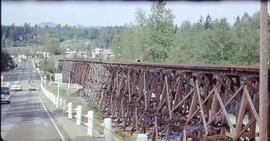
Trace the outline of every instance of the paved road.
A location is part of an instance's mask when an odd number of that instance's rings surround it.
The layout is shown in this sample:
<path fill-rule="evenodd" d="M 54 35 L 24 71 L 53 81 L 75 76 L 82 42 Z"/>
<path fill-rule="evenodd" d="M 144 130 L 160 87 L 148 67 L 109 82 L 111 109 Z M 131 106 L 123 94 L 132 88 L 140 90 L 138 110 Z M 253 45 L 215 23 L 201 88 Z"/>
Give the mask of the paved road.
<path fill-rule="evenodd" d="M 10 141 L 62 141 L 61 137 L 46 111 L 43 106 L 42 102 L 39 96 L 39 91 L 28 91 L 28 80 L 35 77 L 36 84 L 40 83 L 40 79 L 39 74 L 35 71 L 31 59 L 21 63 L 21 67 L 15 71 L 4 72 L 4 81 L 21 81 L 23 86 L 23 91 L 15 92 L 11 93 L 11 104 L 1 104 L 1 136 L 3 140 Z"/>

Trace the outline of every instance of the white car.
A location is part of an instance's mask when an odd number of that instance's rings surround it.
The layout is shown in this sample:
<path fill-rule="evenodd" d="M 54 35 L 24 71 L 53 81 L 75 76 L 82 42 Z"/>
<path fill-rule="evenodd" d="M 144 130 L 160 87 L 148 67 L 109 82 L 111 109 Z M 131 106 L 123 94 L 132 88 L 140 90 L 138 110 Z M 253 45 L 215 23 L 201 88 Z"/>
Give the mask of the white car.
<path fill-rule="evenodd" d="M 1 103 L 4 102 L 10 103 L 10 90 L 9 86 L 1 86 Z"/>
<path fill-rule="evenodd" d="M 10 86 L 11 91 L 21 91 L 22 90 L 22 86 L 21 83 L 16 81 L 17 82 L 12 82 Z"/>

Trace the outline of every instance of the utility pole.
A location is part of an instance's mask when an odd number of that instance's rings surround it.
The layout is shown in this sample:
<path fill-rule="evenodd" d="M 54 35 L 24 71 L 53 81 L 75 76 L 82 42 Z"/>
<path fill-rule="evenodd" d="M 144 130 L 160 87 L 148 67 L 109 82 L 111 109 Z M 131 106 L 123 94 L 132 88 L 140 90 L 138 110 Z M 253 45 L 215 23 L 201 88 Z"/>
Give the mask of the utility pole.
<path fill-rule="evenodd" d="M 260 77 L 259 96 L 260 94 L 259 101 L 259 135 L 260 141 L 267 141 L 268 136 L 266 135 L 269 133 L 267 133 L 269 129 L 267 129 L 268 127 L 268 80 L 268 54 L 268 33 L 267 20 L 268 16 L 267 9 L 267 0 L 261 0 L 260 20 Z"/>
<path fill-rule="evenodd" d="M 47 76 L 46 68 L 47 64 L 47 51 L 45 49 L 45 71 L 44 69 L 45 73 L 46 78 Z"/>
<path fill-rule="evenodd" d="M 5 51 L 7 52 L 8 45 L 7 42 L 7 38 L 5 41 L 6 46 L 6 50 Z"/>

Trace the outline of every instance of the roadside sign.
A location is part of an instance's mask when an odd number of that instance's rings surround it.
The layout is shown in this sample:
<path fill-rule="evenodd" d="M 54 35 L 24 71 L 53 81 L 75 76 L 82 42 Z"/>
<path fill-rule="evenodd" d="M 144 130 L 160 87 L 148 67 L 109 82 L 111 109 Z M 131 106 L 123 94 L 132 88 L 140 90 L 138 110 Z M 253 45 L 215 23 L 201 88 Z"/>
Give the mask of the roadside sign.
<path fill-rule="evenodd" d="M 55 73 L 55 82 L 59 82 L 62 83 L 62 73 Z"/>

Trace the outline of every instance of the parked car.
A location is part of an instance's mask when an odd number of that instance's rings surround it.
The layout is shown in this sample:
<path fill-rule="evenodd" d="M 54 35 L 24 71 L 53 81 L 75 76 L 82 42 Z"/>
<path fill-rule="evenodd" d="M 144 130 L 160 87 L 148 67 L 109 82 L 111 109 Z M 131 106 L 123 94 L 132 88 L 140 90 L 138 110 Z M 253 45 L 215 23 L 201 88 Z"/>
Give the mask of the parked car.
<path fill-rule="evenodd" d="M 21 83 L 16 81 L 17 82 L 12 82 L 10 86 L 11 91 L 21 91 L 22 90 L 22 86 Z"/>
<path fill-rule="evenodd" d="M 2 86 L 1 87 L 1 103 L 4 102 L 10 103 L 10 89 L 8 85 L 4 85 Z"/>

